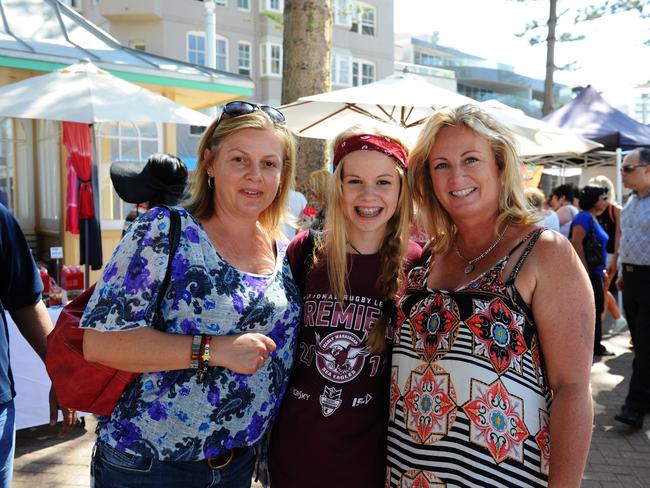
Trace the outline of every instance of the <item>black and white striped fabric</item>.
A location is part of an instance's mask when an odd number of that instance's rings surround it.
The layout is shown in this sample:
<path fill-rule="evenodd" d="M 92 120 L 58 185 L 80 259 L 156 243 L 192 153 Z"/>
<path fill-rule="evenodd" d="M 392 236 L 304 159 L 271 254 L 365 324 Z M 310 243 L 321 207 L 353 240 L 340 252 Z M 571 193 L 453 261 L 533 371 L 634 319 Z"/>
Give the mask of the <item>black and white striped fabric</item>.
<path fill-rule="evenodd" d="M 392 361 L 387 486 L 400 488 L 483 487 L 547 487 L 550 452 L 549 421 L 551 394 L 547 385 L 535 325 L 530 311 L 515 289 L 513 281 L 543 229 L 537 229 L 492 268 L 461 289 L 453 291 L 430 290 L 426 288 L 427 265 L 411 270 L 407 289 L 400 302 Z M 524 241 L 528 244 L 505 284 L 501 273 L 511 255 Z"/>

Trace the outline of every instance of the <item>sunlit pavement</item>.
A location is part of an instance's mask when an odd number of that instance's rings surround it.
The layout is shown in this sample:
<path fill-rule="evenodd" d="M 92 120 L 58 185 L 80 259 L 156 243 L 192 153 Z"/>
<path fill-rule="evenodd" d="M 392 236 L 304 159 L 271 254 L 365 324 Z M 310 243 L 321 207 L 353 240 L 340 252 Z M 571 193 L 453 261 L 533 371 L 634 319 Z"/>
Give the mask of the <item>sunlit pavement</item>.
<path fill-rule="evenodd" d="M 612 420 L 626 396 L 633 353 L 629 346 L 629 334 L 625 333 L 614 337 L 608 337 L 604 342 L 606 347 L 616 355 L 594 361 L 592 376 L 595 416 L 595 424 L 592 443 L 587 467 L 582 485 L 583 488 L 619 488 L 650 487 L 650 416 L 646 416 L 646 424 L 642 430 L 634 431 Z M 56 439 L 56 431 L 47 426 L 18 430 L 13 488 L 54 487 L 59 488 L 89 486 L 89 464 L 94 438 L 95 419 L 91 417 L 86 420 L 86 430 L 78 429 L 66 440 Z M 253 488 L 261 488 L 254 483 Z"/>

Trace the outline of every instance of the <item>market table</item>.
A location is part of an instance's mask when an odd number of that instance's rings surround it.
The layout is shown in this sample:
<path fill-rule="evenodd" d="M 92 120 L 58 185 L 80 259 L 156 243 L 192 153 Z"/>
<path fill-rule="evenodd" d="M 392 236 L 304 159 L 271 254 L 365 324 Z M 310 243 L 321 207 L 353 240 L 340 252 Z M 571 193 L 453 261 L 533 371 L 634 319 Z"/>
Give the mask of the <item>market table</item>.
<path fill-rule="evenodd" d="M 11 366 L 15 384 L 16 396 L 15 400 L 16 420 L 16 429 L 25 428 L 49 423 L 49 392 L 51 384 L 43 362 L 20 333 L 10 315 L 6 313 L 9 333 Z M 62 307 L 49 307 L 48 311 L 54 325 L 61 312 Z"/>

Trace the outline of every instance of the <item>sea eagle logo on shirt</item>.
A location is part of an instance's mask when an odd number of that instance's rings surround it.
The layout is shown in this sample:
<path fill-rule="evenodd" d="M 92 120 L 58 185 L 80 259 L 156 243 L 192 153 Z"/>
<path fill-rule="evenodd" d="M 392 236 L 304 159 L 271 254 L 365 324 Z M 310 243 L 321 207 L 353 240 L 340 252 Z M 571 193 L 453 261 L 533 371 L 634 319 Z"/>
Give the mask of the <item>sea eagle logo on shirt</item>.
<path fill-rule="evenodd" d="M 325 378 L 335 383 L 345 383 L 355 378 L 362 370 L 365 364 L 365 360 L 369 353 L 365 346 L 366 335 L 361 339 L 353 333 L 348 331 L 337 331 L 330 334 L 321 340 L 319 335 L 315 334 L 317 344 L 316 349 L 316 366 L 321 375 Z"/>

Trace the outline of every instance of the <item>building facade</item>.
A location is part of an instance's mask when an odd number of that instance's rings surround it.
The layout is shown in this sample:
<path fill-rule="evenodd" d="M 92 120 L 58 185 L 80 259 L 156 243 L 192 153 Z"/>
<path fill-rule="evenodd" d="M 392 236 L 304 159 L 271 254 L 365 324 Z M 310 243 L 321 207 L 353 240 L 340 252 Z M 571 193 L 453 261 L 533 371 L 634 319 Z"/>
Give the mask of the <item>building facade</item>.
<path fill-rule="evenodd" d="M 122 44 L 172 58 L 198 64 L 206 64 L 206 10 L 203 0 L 76 0 L 80 5 L 83 15 L 116 37 Z M 281 99 L 281 84 L 283 53 L 282 17 L 284 0 L 212 0 L 215 5 L 216 21 L 215 44 L 217 69 L 250 77 L 255 85 L 254 101 L 278 106 Z M 393 73 L 393 0 L 333 0 L 332 73 L 333 89 L 366 84 L 388 76 Z"/>
<path fill-rule="evenodd" d="M 396 52 L 399 56 L 396 61 L 422 67 L 449 70 L 455 73 L 456 92 L 479 101 L 496 99 L 512 107 L 522 109 L 526 114 L 540 118 L 544 89 L 544 81 L 515 73 L 514 67 L 486 59 L 438 44 L 436 33 L 432 36 L 399 36 L 396 40 Z M 555 103 L 560 106 L 571 98 L 571 91 L 569 87 L 555 83 L 554 88 Z"/>
<path fill-rule="evenodd" d="M 250 77 L 256 86 L 250 100 L 275 106 L 281 104 L 283 47 L 282 19 L 284 0 L 175 0 L 71 0 L 84 16 L 110 33 L 125 45 L 148 52 L 196 64 L 206 64 L 206 1 L 213 1 L 215 13 L 215 45 L 216 69 Z M 331 61 L 332 89 L 363 85 L 383 78 L 393 73 L 393 0 L 332 0 L 333 16 L 332 54 Z M 192 168 L 196 159 L 195 152 L 202 132 L 201 128 L 179 126 L 176 134 L 178 154 Z M 212 105 L 205 102 L 204 107 Z"/>

